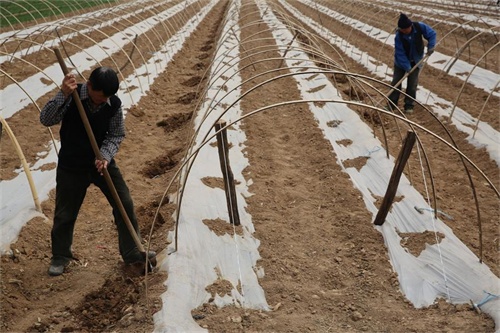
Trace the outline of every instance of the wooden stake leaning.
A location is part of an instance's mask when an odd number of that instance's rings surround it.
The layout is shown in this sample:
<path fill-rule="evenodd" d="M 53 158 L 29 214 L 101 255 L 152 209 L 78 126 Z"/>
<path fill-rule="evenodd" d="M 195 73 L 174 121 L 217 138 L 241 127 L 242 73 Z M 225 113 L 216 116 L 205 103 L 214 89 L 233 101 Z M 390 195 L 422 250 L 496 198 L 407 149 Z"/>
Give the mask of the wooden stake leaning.
<path fill-rule="evenodd" d="M 219 120 L 215 125 L 215 129 L 218 133 L 216 134 L 217 140 L 220 164 L 223 175 L 225 192 L 226 196 L 228 210 L 230 221 L 230 223 L 236 226 L 240 225 L 239 212 L 238 212 L 236 192 L 235 188 L 234 177 L 230 166 L 229 159 L 229 151 L 227 137 L 226 123 L 225 121 Z"/>
<path fill-rule="evenodd" d="M 119 196 L 114 185 L 107 169 L 103 167 L 103 174 L 106 182 L 124 220 L 129 231 L 139 251 L 144 255 L 147 261 L 148 257 L 145 252 L 145 250 L 134 228 L 132 225 Z M 75 102 L 91 144 L 92 148 L 97 159 L 102 161 L 103 159 L 84 109 L 83 105 L 76 90 L 71 94 Z M 68 74 L 69 72 L 59 49 L 54 47 L 54 51 L 58 60 L 64 75 Z"/>
<path fill-rule="evenodd" d="M 395 166 L 391 175 L 386 193 L 384 197 L 380 208 L 374 222 L 375 225 L 382 225 L 385 221 L 387 215 L 392 205 L 399 183 L 401 176 L 416 140 L 416 135 L 414 132 L 408 131 L 402 148 L 398 157 L 396 161 Z"/>

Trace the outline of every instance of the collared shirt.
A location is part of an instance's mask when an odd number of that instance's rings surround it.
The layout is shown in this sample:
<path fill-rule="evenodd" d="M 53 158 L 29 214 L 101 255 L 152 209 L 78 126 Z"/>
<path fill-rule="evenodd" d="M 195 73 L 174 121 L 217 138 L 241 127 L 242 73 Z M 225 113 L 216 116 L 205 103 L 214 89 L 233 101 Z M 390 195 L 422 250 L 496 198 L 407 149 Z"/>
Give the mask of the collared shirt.
<path fill-rule="evenodd" d="M 101 156 L 108 161 L 111 161 L 118 151 L 119 147 L 125 136 L 125 129 L 122 108 L 120 107 L 113 117 L 110 120 L 109 128 L 105 138 L 100 148 Z M 71 95 L 66 99 L 62 91 L 60 91 L 50 100 L 49 100 L 42 110 L 40 116 L 40 122 L 46 126 L 52 126 L 60 123 L 63 119 L 73 99 Z M 99 112 L 104 103 L 96 107 L 94 107 L 89 97 L 87 85 L 83 83 L 80 93 L 80 97 L 82 104 L 86 110 L 92 113 Z M 110 103 L 109 98 L 106 103 Z"/>

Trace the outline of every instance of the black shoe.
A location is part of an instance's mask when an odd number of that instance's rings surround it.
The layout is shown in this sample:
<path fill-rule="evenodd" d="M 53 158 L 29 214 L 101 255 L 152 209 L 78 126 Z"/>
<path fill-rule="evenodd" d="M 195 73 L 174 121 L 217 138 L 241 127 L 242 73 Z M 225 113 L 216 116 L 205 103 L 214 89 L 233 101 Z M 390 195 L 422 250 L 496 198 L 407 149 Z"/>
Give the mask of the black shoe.
<path fill-rule="evenodd" d="M 146 260 L 145 255 L 137 250 L 136 250 L 131 253 L 126 255 L 123 259 L 125 263 L 125 264 L 129 265 L 138 264 L 144 264 Z M 148 260 L 153 264 L 151 265 L 156 266 L 156 252 L 152 251 L 148 251 Z"/>
<path fill-rule="evenodd" d="M 61 259 L 53 259 L 51 260 L 51 264 L 48 270 L 48 274 L 51 276 L 58 276 L 63 274 L 65 269 L 69 264 L 71 259 L 65 258 Z"/>
<path fill-rule="evenodd" d="M 407 106 L 409 107 L 405 107 L 404 112 L 406 114 L 412 114 L 413 112 L 413 107 L 411 106 Z"/>

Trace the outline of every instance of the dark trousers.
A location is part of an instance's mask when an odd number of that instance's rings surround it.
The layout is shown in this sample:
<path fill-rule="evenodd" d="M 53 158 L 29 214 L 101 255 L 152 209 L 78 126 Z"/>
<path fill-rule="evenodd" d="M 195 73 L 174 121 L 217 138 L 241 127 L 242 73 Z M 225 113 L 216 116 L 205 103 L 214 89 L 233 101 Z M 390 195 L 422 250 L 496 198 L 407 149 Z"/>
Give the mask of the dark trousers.
<path fill-rule="evenodd" d="M 414 104 L 414 100 L 416 99 L 416 95 L 418 84 L 419 70 L 418 66 L 407 78 L 407 86 L 405 91 L 408 96 L 405 95 L 404 102 L 404 109 L 413 108 Z M 403 77 L 406 73 L 406 71 L 398 66 L 394 66 L 394 71 L 393 78 L 391 84 L 394 87 Z M 397 106 L 400 95 L 400 90 L 402 90 L 402 83 L 397 87 L 395 88 L 389 96 L 390 101 Z M 394 108 L 394 106 L 391 107 Z"/>
<path fill-rule="evenodd" d="M 112 208 L 114 218 L 118 233 L 118 240 L 120 253 L 122 257 L 137 249 L 136 245 L 130 233 L 107 184 L 104 177 L 99 174 L 96 169 L 85 171 L 68 169 L 58 166 L 56 178 L 56 201 L 53 228 L 51 233 L 52 249 L 53 260 L 69 258 L 73 258 L 71 250 L 75 223 L 81 206 L 85 197 L 87 189 L 92 183 L 99 187 L 102 192 L 106 197 Z M 116 164 L 112 161 L 107 168 L 121 201 L 134 228 L 139 235 L 137 221 L 134 211 L 133 202 L 126 184 Z"/>

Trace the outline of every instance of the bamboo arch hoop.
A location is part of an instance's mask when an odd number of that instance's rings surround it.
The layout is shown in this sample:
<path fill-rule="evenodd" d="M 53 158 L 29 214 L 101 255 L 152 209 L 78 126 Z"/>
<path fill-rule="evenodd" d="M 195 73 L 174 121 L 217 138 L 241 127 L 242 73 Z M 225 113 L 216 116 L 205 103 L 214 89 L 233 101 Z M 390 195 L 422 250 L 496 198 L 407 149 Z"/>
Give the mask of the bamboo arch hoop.
<path fill-rule="evenodd" d="M 182 204 L 182 195 L 183 191 L 182 189 L 185 185 L 187 176 L 192 166 L 192 161 L 188 165 L 187 162 L 184 162 L 174 177 L 176 177 L 179 171 L 180 172 L 184 166 L 187 166 L 186 177 L 179 191 L 180 195 L 180 200 L 178 200 L 178 211 Z M 322 100 L 309 100 L 305 102 L 325 102 L 343 103 L 347 104 L 360 106 L 367 107 L 371 109 L 380 111 L 381 110 L 376 108 L 376 107 L 354 102 L 345 101 L 339 102 L 340 101 Z M 469 175 L 469 179 L 471 182 L 471 186 L 473 190 L 473 194 L 476 199 L 476 209 L 478 213 L 478 224 L 481 225 L 480 220 L 478 201 L 477 198 L 472 180 Z M 194 151 L 192 151 L 192 147 L 189 149 L 190 153 L 189 157 L 184 161 L 195 160 L 197 153 L 201 147 L 198 148 Z M 257 86 L 261 86 L 271 81 L 284 77 L 288 76 L 297 75 L 297 73 L 292 74 L 286 74 L 279 77 L 273 78 L 266 81 Z M 465 156 L 465 160 L 473 165 L 474 169 L 479 169 L 467 157 L 460 152 L 459 156 Z M 172 183 L 168 186 L 168 187 L 158 207 L 157 214 L 166 194 L 170 189 Z M 208 133 L 203 140 L 204 144 L 211 140 L 214 136 L 208 137 Z M 398 118 L 400 120 L 401 118 L 405 119 L 404 117 L 398 116 L 388 112 L 382 112 L 388 115 L 394 116 L 394 118 Z M 494 190 L 499 197 L 500 195 L 494 186 L 489 179 L 487 181 Z M 179 212 L 177 212 L 176 227 L 176 243 L 177 241 L 178 220 Z M 216 121 L 218 121 L 222 115 L 230 109 L 237 101 L 235 101 L 232 105 L 228 106 L 224 112 Z M 244 97 L 247 94 L 251 91 L 246 91 L 238 100 Z M 437 205 L 435 200 L 435 213 L 437 218 Z M 278 105 L 288 105 L 292 102 L 286 102 Z M 410 121 L 405 121 L 413 127 L 414 123 Z M 487 178 L 482 171 L 478 170 L 482 175 L 482 176 Z M 445 140 L 440 137 L 439 136 L 439 140 L 444 142 Z M 436 200 L 435 190 L 433 189 L 434 195 L 434 199 Z M 374 80 L 373 78 L 364 77 L 369 80 Z M 482 240 L 481 242 L 481 258 L 482 256 Z M 451 146 L 451 144 L 446 141 L 447 146 Z M 152 228 L 153 228 L 157 213 L 155 216 Z M 233 124 L 233 122 L 227 125 L 226 128 Z M 306 73 L 298 73 L 301 74 L 311 74 L 311 72 Z M 362 76 L 357 74 L 351 74 L 354 76 Z M 454 150 L 458 151 L 458 147 L 457 149 L 454 145 Z M 464 170 L 468 173 L 467 166 Z M 427 163 L 429 170 L 431 170 L 429 166 L 428 161 Z M 268 109 L 266 106 L 262 111 Z M 300 103 L 299 101 L 293 101 L 296 103 Z M 240 118 L 240 120 L 245 118 L 246 116 Z M 421 129 L 422 126 L 416 126 Z M 420 139 L 418 144 L 421 144 Z M 426 130 L 427 133 L 431 131 Z M 435 135 L 436 137 L 437 135 L 433 133 L 430 133 Z M 177 242 L 176 244 L 176 251 L 177 249 Z M 175 180 L 173 177 L 172 182 Z M 255 87 L 251 89 L 257 89 Z M 481 230 L 480 233 L 481 236 Z"/>
<path fill-rule="evenodd" d="M 335 81 L 338 74 L 346 77 L 355 97 L 359 99 L 359 92 L 365 93 L 369 101 L 365 103 L 349 101 L 320 100 L 296 101 L 288 101 L 266 106 L 240 118 L 236 122 L 263 111 L 276 108 L 280 106 L 295 105 L 302 103 L 342 103 L 370 110 L 369 115 L 387 116 L 394 120 L 401 139 L 402 135 L 399 126 L 422 130 L 425 135 L 438 135 L 429 133 L 408 121 L 402 113 L 394 114 L 385 112 L 377 106 L 387 100 L 381 90 L 374 87 L 379 85 L 393 89 L 389 85 L 380 80 L 357 74 L 351 72 L 341 52 L 334 46 L 325 51 L 320 45 L 329 45 L 328 41 L 316 32 L 311 32 L 301 24 L 279 4 L 271 4 L 266 10 L 275 11 L 286 28 L 292 31 L 300 42 L 300 48 L 289 45 L 253 46 L 268 40 L 259 35 L 265 31 L 258 32 L 240 40 L 234 48 L 239 47 L 242 55 L 240 61 L 249 63 L 242 66 L 233 59 L 228 59 L 225 54 L 211 60 L 211 78 L 225 79 L 228 69 L 216 66 L 223 61 L 230 64 L 229 68 L 233 70 L 237 67 L 236 74 L 232 74 L 228 80 L 251 66 L 255 69 L 260 64 L 271 64 L 285 61 L 289 59 L 286 53 L 299 50 L 309 55 L 312 59 L 303 59 L 314 63 L 318 67 L 308 66 L 285 67 L 268 70 L 252 77 L 252 79 L 258 79 L 265 75 L 272 76 L 272 78 L 250 88 L 244 95 L 239 97 L 238 101 L 246 94 L 265 88 L 266 84 L 281 79 L 298 75 L 310 75 L 319 74 L 330 75 L 329 79 Z M 128 24 L 132 24 L 134 19 L 143 20 L 148 17 L 158 15 L 166 8 L 171 8 L 175 5 L 181 4 L 185 7 L 167 20 L 160 20 L 146 32 L 135 37 L 125 36 L 128 42 L 119 52 L 127 59 L 123 65 L 116 62 L 116 55 L 111 54 L 102 48 L 106 55 L 102 62 L 113 62 L 116 68 L 124 68 L 130 64 L 136 74 L 136 65 L 162 55 L 156 54 L 157 46 L 154 41 L 159 40 L 163 45 L 167 36 L 172 36 L 179 27 L 186 23 L 202 9 L 205 3 L 199 1 L 185 2 L 165 2 L 157 3 L 141 12 L 134 13 L 134 17 L 119 20 L 116 25 L 108 27 L 108 33 L 99 28 L 91 31 L 110 38 L 109 31 L 119 31 Z M 91 19 L 103 25 L 107 22 L 101 17 L 89 18 L 88 22 L 77 22 L 71 18 L 67 20 L 59 19 L 53 22 L 47 22 L 47 18 L 35 19 L 32 14 L 35 23 L 43 21 L 37 31 L 38 35 L 30 35 L 23 39 L 15 35 L 2 43 L 21 41 L 29 43 L 29 48 L 44 44 L 53 34 L 49 31 L 54 27 L 63 28 L 84 37 L 92 45 L 98 45 L 98 39 L 79 32 L 82 28 L 92 30 Z M 453 22 L 452 26 L 456 24 L 438 43 L 454 37 L 454 41 L 461 54 L 475 40 L 487 32 L 466 24 L 475 23 L 488 25 L 484 19 L 462 22 L 456 17 L 457 22 Z M 184 162 L 178 172 L 185 176 L 176 176 L 171 180 L 179 182 L 180 195 L 178 203 L 180 209 L 182 202 L 182 190 L 198 151 L 202 147 L 194 148 L 194 142 L 202 127 L 198 127 L 194 132 L 189 141 L 189 147 L 184 158 Z M 368 10 L 368 8 L 377 8 L 370 3 L 363 3 L 367 10 L 360 14 L 355 15 L 348 3 L 344 3 L 339 11 L 364 22 L 372 20 L 383 8 Z M 483 178 L 487 177 L 470 160 L 458 153 L 466 172 L 475 202 L 481 234 L 481 220 L 479 210 L 479 203 L 475 190 L 475 186 L 470 174 L 469 168 L 478 170 Z M 203 117 L 202 124 L 206 124 L 209 114 L 217 107 L 216 102 L 223 103 L 232 91 L 225 92 L 221 89 L 216 92 L 216 98 L 207 105 L 207 114 Z M 218 38 L 222 40 L 230 36 L 237 36 L 237 29 L 242 30 L 263 24 L 265 20 L 252 20 L 241 26 L 232 26 L 227 29 L 226 34 Z M 449 146 L 451 150 L 458 150 L 454 139 L 441 121 L 429 110 L 418 102 L 439 124 L 447 133 L 439 138 Z M 437 202 L 432 172 L 425 148 L 418 137 L 419 144 L 422 148 L 424 161 L 430 174 L 434 199 L 435 215 L 437 217 Z M 257 12 L 248 4 L 242 4 L 238 9 L 238 17 L 241 23 Z M 316 16 L 320 23 L 324 23 L 325 17 L 317 5 L 332 6 L 325 0 L 321 0 L 308 8 L 314 9 L 310 17 Z M 476 132 L 481 116 L 486 111 L 499 84 L 498 81 L 494 89 L 489 93 L 479 113 L 473 136 Z M 461 45 L 461 40 L 454 34 L 461 29 L 472 31 L 482 31 Z M 494 53 L 495 47 L 499 45 L 497 40 L 497 44 L 484 52 L 480 59 L 475 63 L 474 68 L 478 67 L 483 60 L 486 67 L 486 58 Z M 89 11 L 82 4 L 68 1 L 63 1 L 79 13 Z M 209 69 L 207 69 L 197 89 L 202 95 L 206 95 L 207 91 L 214 88 L 207 85 L 202 91 L 202 81 L 208 77 Z M 282 57 L 273 56 L 263 60 L 252 61 L 252 57 L 257 59 L 267 52 L 279 52 Z M 470 77 L 470 73 L 455 100 L 450 119 Z M 67 16 L 55 6 L 49 6 L 49 10 L 56 17 L 62 17 Z M 386 148 L 387 157 L 390 155 L 389 146 L 384 124 L 382 123 L 383 138 Z M 437 21 L 437 25 L 446 25 L 445 21 L 437 13 L 429 16 Z M 350 41 L 356 36 L 355 27 L 351 27 L 345 40 Z M 66 40 L 66 44 L 84 52 L 84 48 L 80 47 L 71 40 Z M 228 5 L 222 20 L 227 23 L 231 12 Z M 207 133 L 202 142 L 203 146 L 214 137 Z M 447 66 L 448 72 L 458 58 L 458 54 Z M 152 73 L 148 66 L 146 75 L 147 80 L 151 80 Z M 336 54 L 341 61 L 335 61 L 327 54 Z M 249 80 L 245 80 L 234 89 L 239 89 L 245 84 L 250 84 Z M 289 69 L 300 69 L 304 71 L 300 73 L 289 73 Z M 27 62 L 22 55 L 16 58 L 13 54 L 11 60 L 15 59 Z M 98 7 L 109 8 L 103 1 L 99 1 Z M 45 38 L 44 43 L 40 44 L 35 37 Z M 118 18 L 119 14 L 114 12 L 108 13 L 114 17 Z M 376 91 L 376 98 L 369 95 L 371 91 Z M 230 110 L 233 104 L 224 109 L 224 114 Z M 201 99 L 197 100 L 196 110 L 200 107 Z M 335 17 L 329 17 L 327 21 L 339 20 Z M 385 45 L 381 48 L 378 59 L 382 58 L 382 50 Z M 135 55 L 136 60 L 133 60 L 134 51 L 138 52 L 139 56 Z M 492 190 L 498 195 L 498 191 L 493 185 Z M 66 55 L 69 60 L 72 55 L 69 51 Z M 491 33 L 498 29 L 489 27 Z M 32 6 L 27 4 L 26 10 L 30 10 Z M 124 73 L 119 70 L 123 82 Z M 25 92 L 36 106 L 33 98 Z M 34 68 L 41 71 L 38 67 L 30 64 Z M 155 62 L 154 66 L 158 73 L 158 68 Z M 176 225 L 176 238 L 177 234 L 178 219 Z M 3 71 L 5 77 L 9 77 L 7 73 Z M 144 92 L 144 87 L 140 86 L 141 91 Z M 301 3 L 301 7 L 309 5 Z M 5 17 L 4 13 L 0 13 L 1 17 Z M 227 124 L 225 128 L 229 127 L 233 124 Z M 18 22 L 20 26 L 25 27 L 22 23 Z M 295 62 L 301 59 L 293 58 Z M 150 58 L 149 53 L 155 54 Z M 132 95 L 127 88 L 131 99 Z M 130 67 L 125 72 L 130 72 Z M 486 180 L 491 185 L 492 181 Z M 221 47 L 219 43 L 217 50 Z M 482 244 L 480 250 L 482 255 Z"/>
<path fill-rule="evenodd" d="M 224 130 L 236 123 L 244 119 L 264 111 L 272 109 L 279 106 L 296 105 L 296 104 L 317 102 L 328 103 L 336 103 L 360 106 L 369 108 L 385 114 L 388 116 L 393 117 L 417 128 L 437 139 L 444 144 L 450 149 L 458 154 L 478 172 L 479 172 L 482 177 L 491 187 L 496 195 L 500 198 L 500 193 L 492 182 L 481 170 L 477 165 L 458 149 L 435 133 L 420 125 L 404 117 L 382 109 L 356 102 L 321 99 L 315 100 L 300 100 L 290 101 L 269 105 L 250 112 L 236 120 L 229 123 L 214 134 L 207 136 L 203 142 L 194 150 L 191 153 L 183 162 L 172 177 L 163 194 L 155 214 L 153 220 L 149 236 L 151 238 L 159 212 L 159 210 L 167 194 L 170 190 L 173 184 L 180 175 L 184 167 L 190 167 L 196 158 L 199 151 L 202 148 L 212 140 L 219 132 Z M 178 221 L 175 228 L 175 252 L 177 249 Z M 180 203 L 176 209 L 180 209 Z"/>
<path fill-rule="evenodd" d="M 26 160 L 23 152 L 18 142 L 16 137 L 12 131 L 8 124 L 4 119 L 4 118 L 0 116 L 0 121 L 2 124 L 15 148 L 17 154 L 21 162 L 29 184 L 35 207 L 38 212 L 42 212 L 41 206 L 35 184 L 34 184 L 30 168 Z"/>
<path fill-rule="evenodd" d="M 444 127 L 444 126 L 443 125 L 443 127 Z M 182 199 L 181 198 L 181 200 L 182 200 Z"/>
<path fill-rule="evenodd" d="M 476 63 L 473 67 L 471 71 L 469 73 L 467 77 L 464 81 L 460 90 L 458 94 L 457 95 L 456 99 L 453 104 L 453 107 L 450 113 L 449 118 L 450 119 L 452 118 L 457 104 L 463 92 L 468 81 L 474 70 L 478 65 L 478 64 L 485 56 L 491 52 L 500 45 L 500 42 L 498 42 L 486 51 Z M 498 82 L 497 80 L 496 86 L 498 86 Z M 490 92 L 493 93 L 494 90 Z"/>

